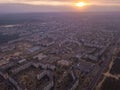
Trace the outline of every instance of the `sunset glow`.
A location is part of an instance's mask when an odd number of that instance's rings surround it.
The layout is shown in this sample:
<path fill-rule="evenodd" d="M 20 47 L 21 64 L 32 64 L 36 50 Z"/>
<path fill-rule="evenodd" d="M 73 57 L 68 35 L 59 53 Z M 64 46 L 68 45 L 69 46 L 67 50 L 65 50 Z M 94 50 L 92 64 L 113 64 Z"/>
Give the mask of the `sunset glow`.
<path fill-rule="evenodd" d="M 87 5 L 86 4 L 85 2 L 79 2 L 75 4 L 75 5 L 79 7 L 83 7 Z"/>
<path fill-rule="evenodd" d="M 69 2 L 65 2 L 63 3 L 59 1 L 50 1 L 52 2 L 44 1 L 33 1 L 29 2 L 27 1 L 22 3 L 26 4 L 37 5 L 41 5 L 54 6 L 70 6 L 72 4 Z"/>
<path fill-rule="evenodd" d="M 111 1 L 113 0 L 108 1 L 104 0 L 106 1 L 102 0 L 103 1 L 99 0 L 93 0 L 95 1 L 90 0 L 88 3 L 88 0 L 79 1 L 77 0 L 69 0 L 71 1 L 67 0 L 63 2 L 60 0 L 29 0 L 31 1 L 27 0 L 20 0 L 22 1 L 16 0 L 0 0 L 1 5 L 3 3 L 10 3 L 8 4 L 12 3 L 17 4 L 15 3 L 20 4 L 26 4 L 35 5 L 39 5 L 54 6 L 73 6 L 82 7 L 90 5 L 88 6 L 92 5 L 91 6 L 93 5 L 98 6 L 120 6 L 120 4 L 119 0 L 117 0 Z M 77 1 L 79 2 L 76 2 Z"/>
<path fill-rule="evenodd" d="M 12 12 L 10 11 L 17 12 L 19 11 L 24 12 L 28 11 L 35 12 L 57 12 L 59 11 L 64 12 L 68 11 L 66 12 L 73 11 L 120 11 L 120 1 L 118 0 L 0 0 L 0 12 L 9 12 L 7 11 Z"/>

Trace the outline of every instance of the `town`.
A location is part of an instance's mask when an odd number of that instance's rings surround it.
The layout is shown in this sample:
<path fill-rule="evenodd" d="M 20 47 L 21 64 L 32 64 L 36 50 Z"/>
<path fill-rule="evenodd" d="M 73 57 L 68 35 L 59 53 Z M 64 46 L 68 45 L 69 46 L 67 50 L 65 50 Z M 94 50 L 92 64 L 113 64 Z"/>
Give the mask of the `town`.
<path fill-rule="evenodd" d="M 38 20 L 30 22 L 26 22 L 13 24 L 9 25 L 0 25 L 0 89 L 3 90 L 94 90 L 101 79 L 102 75 L 107 69 L 113 57 L 113 56 L 117 49 L 119 50 L 120 40 L 119 35 L 120 37 L 120 27 L 119 23 L 120 23 L 119 19 L 116 18 L 120 16 L 112 16 L 108 17 L 107 15 L 103 16 L 95 15 L 87 15 L 89 16 L 81 15 L 82 16 L 76 15 L 77 16 L 71 15 L 63 15 L 56 15 L 51 15 L 47 16 L 41 15 Z"/>

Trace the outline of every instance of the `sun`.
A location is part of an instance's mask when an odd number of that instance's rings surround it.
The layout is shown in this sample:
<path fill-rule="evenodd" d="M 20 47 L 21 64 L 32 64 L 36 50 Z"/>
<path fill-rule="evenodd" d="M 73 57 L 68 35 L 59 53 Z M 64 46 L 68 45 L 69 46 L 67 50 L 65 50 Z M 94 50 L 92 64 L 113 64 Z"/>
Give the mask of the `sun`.
<path fill-rule="evenodd" d="M 75 4 L 77 7 L 82 7 L 86 6 L 86 3 L 84 2 L 79 2 Z"/>

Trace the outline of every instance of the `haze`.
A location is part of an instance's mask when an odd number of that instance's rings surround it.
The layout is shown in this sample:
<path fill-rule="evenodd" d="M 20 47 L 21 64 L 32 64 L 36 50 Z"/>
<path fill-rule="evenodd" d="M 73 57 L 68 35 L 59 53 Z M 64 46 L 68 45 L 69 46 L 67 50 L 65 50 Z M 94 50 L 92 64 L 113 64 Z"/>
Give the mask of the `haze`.
<path fill-rule="evenodd" d="M 107 11 L 119 11 L 120 9 L 120 1 L 118 0 L 113 0 L 115 1 L 111 0 L 0 0 L 0 13 L 11 13 L 26 12 L 68 12 L 72 11 L 74 12 L 78 11 L 76 12 L 82 11 L 86 12 L 91 11 L 99 12 L 100 11 L 106 12 Z M 82 2 L 80 1 L 85 2 L 90 4 L 88 5 L 87 6 L 83 8 L 79 8 L 74 6 L 74 3 L 78 2 Z"/>

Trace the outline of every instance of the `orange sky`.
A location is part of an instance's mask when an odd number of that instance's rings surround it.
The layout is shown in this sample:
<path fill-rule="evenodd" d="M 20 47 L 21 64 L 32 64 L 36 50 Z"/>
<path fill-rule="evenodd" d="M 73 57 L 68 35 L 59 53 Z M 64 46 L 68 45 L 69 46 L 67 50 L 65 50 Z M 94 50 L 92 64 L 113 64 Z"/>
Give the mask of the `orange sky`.
<path fill-rule="evenodd" d="M 97 6 L 102 5 L 107 5 L 111 6 L 109 5 L 114 6 L 120 6 L 120 0 L 0 0 L 0 3 L 22 3 L 26 4 L 39 5 L 47 5 L 58 6 L 67 5 L 65 6 L 70 6 L 77 2 L 82 1 L 89 3 L 92 5 L 99 5 Z"/>
<path fill-rule="evenodd" d="M 120 0 L 0 0 L 0 12 L 49 12 L 53 11 L 51 12 L 57 11 L 55 12 L 63 11 L 61 12 L 65 11 L 69 12 L 70 11 L 120 11 Z M 84 2 L 87 4 L 83 7 L 79 7 L 79 8 L 76 6 L 75 6 L 77 2 Z"/>

